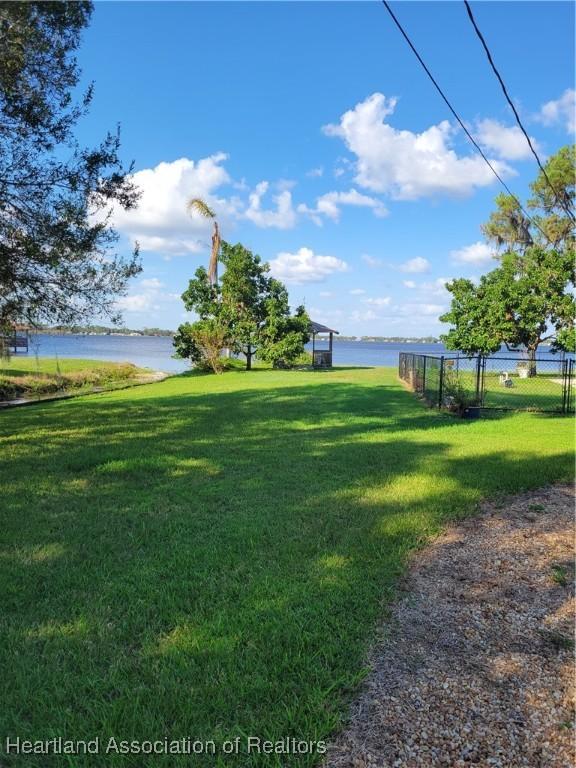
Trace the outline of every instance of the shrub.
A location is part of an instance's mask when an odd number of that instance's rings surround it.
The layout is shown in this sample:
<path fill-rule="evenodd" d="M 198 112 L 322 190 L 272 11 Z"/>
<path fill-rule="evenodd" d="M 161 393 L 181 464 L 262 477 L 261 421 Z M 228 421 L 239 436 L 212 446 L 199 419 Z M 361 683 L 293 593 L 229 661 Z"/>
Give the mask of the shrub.
<path fill-rule="evenodd" d="M 443 393 L 443 403 L 448 410 L 462 417 L 467 409 L 478 405 L 476 394 L 467 389 L 459 380 L 457 373 L 450 371 L 445 374 Z"/>

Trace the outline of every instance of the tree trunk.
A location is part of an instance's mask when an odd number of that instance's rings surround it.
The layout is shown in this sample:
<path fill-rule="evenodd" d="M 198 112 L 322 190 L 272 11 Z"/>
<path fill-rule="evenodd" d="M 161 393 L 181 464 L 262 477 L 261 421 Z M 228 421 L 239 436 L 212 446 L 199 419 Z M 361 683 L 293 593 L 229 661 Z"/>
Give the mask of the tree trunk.
<path fill-rule="evenodd" d="M 246 354 L 246 370 L 251 370 L 252 366 L 252 353 L 253 355 L 251 348 L 248 348 L 248 349 L 245 354 Z"/>

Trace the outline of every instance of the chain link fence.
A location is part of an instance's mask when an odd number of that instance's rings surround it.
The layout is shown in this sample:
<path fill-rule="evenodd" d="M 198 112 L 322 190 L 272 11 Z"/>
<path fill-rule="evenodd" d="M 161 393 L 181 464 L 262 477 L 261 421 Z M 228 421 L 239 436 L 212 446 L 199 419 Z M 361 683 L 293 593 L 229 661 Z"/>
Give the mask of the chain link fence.
<path fill-rule="evenodd" d="M 442 407 L 467 415 L 474 409 L 523 410 L 569 413 L 574 411 L 574 385 L 575 367 L 573 358 L 542 356 L 532 361 L 506 356 L 483 357 L 439 356 L 401 352 L 399 358 L 399 376 L 431 406 Z"/>

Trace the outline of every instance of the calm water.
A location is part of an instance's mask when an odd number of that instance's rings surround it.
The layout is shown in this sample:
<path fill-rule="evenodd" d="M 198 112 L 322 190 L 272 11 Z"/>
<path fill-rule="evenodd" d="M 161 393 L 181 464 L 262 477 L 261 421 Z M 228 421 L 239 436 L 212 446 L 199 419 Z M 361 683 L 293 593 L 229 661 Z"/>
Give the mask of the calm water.
<path fill-rule="evenodd" d="M 70 335 L 42 335 L 31 337 L 29 356 L 57 357 L 66 358 L 70 357 L 125 362 L 131 362 L 139 366 L 170 372 L 181 372 L 189 369 L 189 363 L 172 358 L 173 350 L 171 338 L 165 337 L 92 336 Z M 403 344 L 341 341 L 334 343 L 333 360 L 335 365 L 386 366 L 396 367 L 398 363 L 398 352 L 403 351 L 433 354 L 441 354 L 446 351 L 442 344 Z"/>

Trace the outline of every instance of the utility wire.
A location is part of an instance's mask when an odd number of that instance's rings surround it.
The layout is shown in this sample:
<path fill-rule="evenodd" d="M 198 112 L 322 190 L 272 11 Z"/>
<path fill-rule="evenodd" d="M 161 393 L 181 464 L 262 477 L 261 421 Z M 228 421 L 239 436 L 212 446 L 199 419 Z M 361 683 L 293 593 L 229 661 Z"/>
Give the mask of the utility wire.
<path fill-rule="evenodd" d="M 513 102 L 509 95 L 505 84 L 495 64 L 492 56 L 485 39 L 478 27 L 468 0 L 464 0 L 468 16 L 483 47 L 491 67 L 501 87 L 505 97 L 514 114 L 517 123 L 525 137 L 532 153 L 547 183 L 554 194 L 557 201 L 562 207 L 571 219 L 575 222 L 576 218 L 568 207 L 562 197 L 554 187 L 545 169 L 542 164 L 529 136 L 523 125 Z"/>
<path fill-rule="evenodd" d="M 452 114 L 455 118 L 471 142 L 477 150 L 500 183 L 516 203 L 528 221 L 536 227 L 548 242 L 550 245 L 554 245 L 550 239 L 535 220 L 531 218 L 520 202 L 496 170 L 459 116 L 436 80 L 430 71 L 407 34 L 392 10 L 387 0 L 382 0 L 384 6 L 421 65 Z"/>

